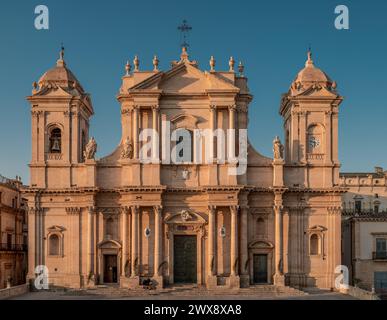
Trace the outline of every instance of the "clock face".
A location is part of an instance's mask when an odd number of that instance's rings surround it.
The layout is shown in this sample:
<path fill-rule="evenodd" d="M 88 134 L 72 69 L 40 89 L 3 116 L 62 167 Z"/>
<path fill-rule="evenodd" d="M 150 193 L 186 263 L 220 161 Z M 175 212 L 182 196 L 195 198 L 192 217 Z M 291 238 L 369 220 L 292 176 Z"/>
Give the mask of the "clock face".
<path fill-rule="evenodd" d="M 313 137 L 313 136 L 309 138 L 309 147 L 312 149 L 314 149 L 320 146 L 320 141 L 317 137 Z"/>

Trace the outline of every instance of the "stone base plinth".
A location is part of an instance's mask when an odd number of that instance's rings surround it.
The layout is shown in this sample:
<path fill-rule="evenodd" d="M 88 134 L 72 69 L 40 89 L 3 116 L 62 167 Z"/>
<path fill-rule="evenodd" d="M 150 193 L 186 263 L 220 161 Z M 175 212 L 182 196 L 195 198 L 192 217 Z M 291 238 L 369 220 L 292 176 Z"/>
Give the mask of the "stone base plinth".
<path fill-rule="evenodd" d="M 164 281 L 163 276 L 156 276 L 152 277 L 152 280 L 155 281 L 156 287 L 157 289 L 161 289 L 164 288 Z"/>
<path fill-rule="evenodd" d="M 274 285 L 279 286 L 285 286 L 285 279 L 284 275 L 279 274 L 275 274 L 274 277 Z"/>
<path fill-rule="evenodd" d="M 240 287 L 242 288 L 246 288 L 250 286 L 250 276 L 248 275 L 242 275 L 238 276 L 240 277 Z"/>
<path fill-rule="evenodd" d="M 216 289 L 217 287 L 217 277 L 213 275 L 207 277 L 206 285 L 207 289 Z"/>
<path fill-rule="evenodd" d="M 127 284 L 126 288 L 127 287 L 130 289 L 139 289 L 141 287 L 140 284 L 140 278 L 139 276 L 135 276 L 136 277 L 125 278 L 128 279 L 123 282 L 127 283 Z"/>
<path fill-rule="evenodd" d="M 229 278 L 229 285 L 230 289 L 233 289 L 240 288 L 240 277 L 236 275 L 231 275 Z"/>

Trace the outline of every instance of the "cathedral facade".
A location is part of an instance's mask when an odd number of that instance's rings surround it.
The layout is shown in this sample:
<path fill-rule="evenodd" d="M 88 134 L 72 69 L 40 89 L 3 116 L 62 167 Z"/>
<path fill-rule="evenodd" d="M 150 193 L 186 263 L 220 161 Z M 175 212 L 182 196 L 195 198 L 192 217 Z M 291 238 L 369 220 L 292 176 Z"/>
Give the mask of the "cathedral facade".
<path fill-rule="evenodd" d="M 172 62 L 170 70 L 159 71 L 157 56 L 153 61 L 153 71 L 141 71 L 138 56 L 128 65 L 117 97 L 121 108 L 122 139 L 118 147 L 108 156 L 96 160 L 97 142 L 89 136 L 89 121 L 94 112 L 90 96 L 66 65 L 63 50 L 55 67 L 45 73 L 33 87 L 32 95 L 27 98 L 31 105 L 32 123 L 32 137 L 31 182 L 24 195 L 28 199 L 29 223 L 28 279 L 34 280 L 37 266 L 45 265 L 49 273 L 49 283 L 58 286 L 79 288 L 112 283 L 128 288 L 138 287 L 144 279 L 151 279 L 159 286 L 181 283 L 193 283 L 213 289 L 244 287 L 255 284 L 273 284 L 282 286 L 334 288 L 335 267 L 341 264 L 341 188 L 339 184 L 338 133 L 338 113 L 342 97 L 336 92 L 336 83 L 314 65 L 310 51 L 305 65 L 282 98 L 279 111 L 284 123 L 284 145 L 277 137 L 273 143 L 273 158 L 266 157 L 257 152 L 244 136 L 248 126 L 248 113 L 252 99 L 242 65 L 234 66 L 234 59 L 230 58 L 228 71 L 217 71 L 215 59 L 211 57 L 209 70 L 203 72 L 183 47 L 180 59 Z M 202 135 L 206 130 L 217 135 Z"/>

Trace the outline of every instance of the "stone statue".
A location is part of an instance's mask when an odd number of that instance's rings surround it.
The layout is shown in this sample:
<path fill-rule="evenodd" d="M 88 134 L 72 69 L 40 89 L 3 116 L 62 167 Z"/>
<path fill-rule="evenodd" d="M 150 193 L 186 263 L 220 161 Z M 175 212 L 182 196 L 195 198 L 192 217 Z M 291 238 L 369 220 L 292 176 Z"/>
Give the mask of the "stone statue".
<path fill-rule="evenodd" d="M 88 160 L 93 159 L 94 159 L 95 155 L 97 151 L 97 144 L 94 138 L 95 137 L 91 137 L 91 138 L 87 144 L 85 148 L 84 154 L 84 158 Z"/>
<path fill-rule="evenodd" d="M 127 137 L 123 145 L 121 153 L 121 158 L 124 159 L 132 159 L 133 157 L 133 145 L 131 141 L 130 142 L 129 137 Z"/>
<path fill-rule="evenodd" d="M 282 160 L 283 158 L 284 146 L 282 145 L 280 140 L 278 136 L 277 135 L 273 142 L 273 147 L 274 159 L 277 160 Z"/>

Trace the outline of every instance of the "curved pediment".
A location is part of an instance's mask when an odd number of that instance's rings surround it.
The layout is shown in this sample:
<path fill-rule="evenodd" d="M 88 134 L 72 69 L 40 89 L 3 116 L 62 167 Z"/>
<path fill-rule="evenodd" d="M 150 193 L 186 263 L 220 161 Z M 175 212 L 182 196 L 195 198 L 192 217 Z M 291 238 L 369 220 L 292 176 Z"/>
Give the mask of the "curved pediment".
<path fill-rule="evenodd" d="M 271 242 L 263 240 L 255 240 L 249 244 L 249 248 L 254 248 L 259 249 L 257 248 L 262 249 L 262 248 L 269 249 L 274 248 L 274 246 Z"/>
<path fill-rule="evenodd" d="M 117 249 L 121 248 L 121 244 L 118 241 L 114 240 L 104 240 L 98 244 L 98 247 L 102 249 Z"/>
<path fill-rule="evenodd" d="M 56 225 L 54 225 L 52 226 L 47 229 L 48 231 L 48 232 L 52 233 L 53 232 L 60 232 L 60 233 L 64 231 L 66 231 L 66 229 L 64 227 Z"/>
<path fill-rule="evenodd" d="M 182 224 L 193 223 L 202 224 L 206 223 L 206 220 L 200 215 L 190 210 L 185 209 L 177 213 L 169 214 L 166 215 L 165 219 L 165 223 L 170 224 Z"/>

